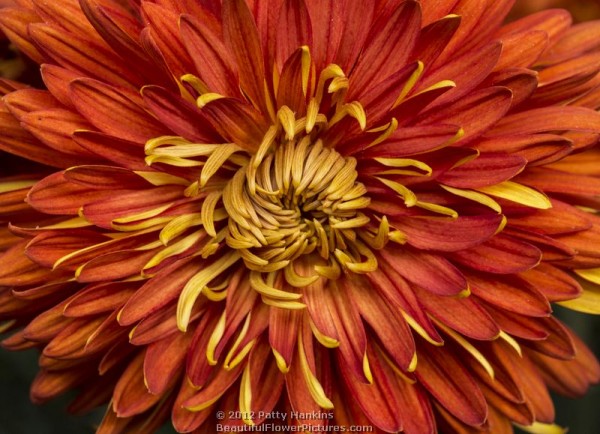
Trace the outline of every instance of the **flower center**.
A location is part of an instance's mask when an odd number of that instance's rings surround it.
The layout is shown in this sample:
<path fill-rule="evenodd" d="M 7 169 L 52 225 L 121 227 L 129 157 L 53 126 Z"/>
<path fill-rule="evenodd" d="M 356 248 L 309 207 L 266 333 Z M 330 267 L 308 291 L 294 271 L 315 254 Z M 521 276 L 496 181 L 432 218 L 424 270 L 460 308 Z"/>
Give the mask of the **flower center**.
<path fill-rule="evenodd" d="M 310 136 L 304 136 L 298 141 L 292 139 L 267 155 L 261 161 L 255 158 L 247 166 L 240 168 L 224 189 L 223 202 L 229 218 L 227 243 L 231 248 L 239 250 L 248 269 L 264 272 L 271 272 L 284 268 L 301 256 L 316 252 L 323 260 L 328 260 L 331 254 L 354 256 L 349 250 L 357 241 L 357 230 L 368 224 L 371 219 L 359 211 L 368 206 L 371 201 L 365 196 L 367 189 L 357 181 L 356 162 L 355 158 L 344 158 L 334 150 L 323 146 L 322 141 L 318 139 L 313 143 Z"/>

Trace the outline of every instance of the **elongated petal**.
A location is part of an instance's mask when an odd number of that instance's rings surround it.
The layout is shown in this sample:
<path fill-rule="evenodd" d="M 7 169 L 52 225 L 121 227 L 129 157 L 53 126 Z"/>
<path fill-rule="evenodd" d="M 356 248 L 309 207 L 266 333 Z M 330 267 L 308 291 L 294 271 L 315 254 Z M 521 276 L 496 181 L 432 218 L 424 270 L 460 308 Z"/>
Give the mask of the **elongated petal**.
<path fill-rule="evenodd" d="M 457 268 L 451 263 L 441 256 L 406 249 L 402 250 L 398 249 L 387 249 L 379 253 L 389 262 L 395 264 L 399 273 L 409 281 L 414 284 L 440 295 L 456 295 L 467 289 L 467 281 Z"/>
<path fill-rule="evenodd" d="M 452 414 L 464 423 L 471 426 L 478 426 L 484 422 L 487 415 L 487 406 L 484 396 L 472 377 L 452 353 L 439 349 L 429 352 L 427 348 L 422 348 L 419 352 L 419 364 L 415 373 L 425 388 Z"/>

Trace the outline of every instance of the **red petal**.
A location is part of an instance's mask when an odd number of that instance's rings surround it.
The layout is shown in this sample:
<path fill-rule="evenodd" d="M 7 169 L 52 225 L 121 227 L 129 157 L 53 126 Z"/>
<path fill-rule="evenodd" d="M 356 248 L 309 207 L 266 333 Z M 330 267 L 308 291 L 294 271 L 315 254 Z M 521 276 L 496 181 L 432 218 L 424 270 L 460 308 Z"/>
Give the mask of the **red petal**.
<path fill-rule="evenodd" d="M 206 426 L 210 426 L 210 422 L 206 423 L 209 418 L 214 417 L 214 405 L 202 411 L 193 412 L 188 410 L 183 407 L 183 403 L 197 391 L 188 382 L 184 380 L 181 385 L 181 388 L 178 394 L 175 402 L 172 408 L 171 418 L 173 425 L 177 432 L 185 433 L 188 432 L 196 432 L 200 434 L 202 427 Z"/>
<path fill-rule="evenodd" d="M 141 81 L 137 75 L 124 66 L 124 62 L 113 52 L 102 44 L 86 37 L 81 33 L 76 36 L 52 25 L 35 23 L 29 26 L 29 33 L 40 49 L 44 53 L 56 63 L 70 70 L 79 72 L 80 76 L 85 76 L 125 86 L 131 86 L 131 83 L 137 83 Z"/>
<path fill-rule="evenodd" d="M 490 74 L 484 82 L 483 86 L 487 85 L 505 87 L 509 89 L 513 94 L 512 107 L 514 108 L 530 98 L 534 93 L 538 85 L 537 74 L 538 73 L 526 68 L 509 68 Z"/>
<path fill-rule="evenodd" d="M 399 218 L 391 220 L 395 227 L 405 233 L 408 238 L 408 244 L 423 250 L 452 251 L 463 250 L 478 245 L 493 236 L 499 228 L 503 216 L 490 214 L 479 216 L 465 216 L 454 219 L 432 218 Z"/>
<path fill-rule="evenodd" d="M 507 235 L 500 234 L 480 245 L 464 251 L 452 253 L 451 257 L 461 263 L 476 270 L 484 271 L 489 273 L 506 274 L 518 273 L 530 269 L 538 264 L 541 259 L 541 251 L 537 248 L 529 244 Z"/>
<path fill-rule="evenodd" d="M 490 315 L 472 298 L 457 298 L 441 297 L 418 288 L 414 288 L 418 301 L 428 313 L 433 317 L 437 319 L 443 324 L 457 331 L 461 334 L 477 340 L 492 340 L 498 337 L 500 329 Z"/>
<path fill-rule="evenodd" d="M 361 51 L 365 43 L 375 12 L 375 2 L 362 2 L 348 1 L 345 10 L 344 19 L 345 23 L 341 41 L 334 63 L 339 65 L 343 71 L 350 71 Z"/>
<path fill-rule="evenodd" d="M 298 357 L 306 357 L 308 367 L 311 372 L 318 380 L 323 388 L 324 396 L 331 397 L 335 392 L 335 387 L 331 384 L 334 378 L 330 365 L 331 364 L 329 355 L 321 346 L 314 347 L 310 329 L 305 321 L 302 328 L 304 355 L 296 353 L 294 362 L 290 367 L 290 371 L 285 377 L 285 383 L 291 408 L 299 414 L 315 414 L 316 417 L 301 421 L 314 430 L 320 429 L 321 431 L 325 430 L 330 423 L 326 413 L 315 401 L 308 388 L 306 378 L 299 362 Z"/>
<path fill-rule="evenodd" d="M 365 280 L 361 278 L 355 284 L 348 286 L 351 290 L 351 296 L 355 299 L 359 311 L 363 319 L 370 325 L 393 362 L 403 371 L 407 372 L 412 361 L 415 351 L 414 343 L 411 331 L 399 312 L 392 309 L 385 300 L 376 293 L 372 289 Z M 381 322 L 381 318 L 387 319 Z"/>
<path fill-rule="evenodd" d="M 393 308 L 410 316 L 427 334 L 432 341 L 442 345 L 443 341 L 430 319 L 419 303 L 412 287 L 400 276 L 395 268 L 380 258 L 379 261 L 379 270 L 367 275 L 373 288 L 379 292 L 383 297 Z"/>
<path fill-rule="evenodd" d="M 172 203 L 184 196 L 182 192 L 183 188 L 179 186 L 164 186 L 140 190 L 122 190 L 118 196 L 112 195 L 97 196 L 94 201 L 90 201 L 83 205 L 83 213 L 88 220 L 98 226 L 106 228 L 111 228 L 111 224 L 113 220 L 121 217 L 134 215 Z"/>
<path fill-rule="evenodd" d="M 539 373 L 539 369 L 535 366 L 527 356 L 521 357 L 510 347 L 504 342 L 498 339 L 493 347 L 495 353 L 499 361 L 512 376 L 519 387 L 522 391 L 526 401 L 531 407 L 536 420 L 543 423 L 552 423 L 554 419 L 554 410 L 552 401 L 547 389 Z"/>
<path fill-rule="evenodd" d="M 56 214 L 77 215 L 79 209 L 85 202 L 107 198 L 116 193 L 114 191 L 100 190 L 93 190 L 89 188 L 69 182 L 64 176 L 64 172 L 58 172 L 45 178 L 32 187 L 27 197 L 27 201 L 30 205 L 38 210 L 48 214 Z"/>
<path fill-rule="evenodd" d="M 432 151 L 449 145 L 450 141 L 458 134 L 459 127 L 455 125 L 433 125 L 431 126 L 408 127 L 399 129 L 391 135 L 388 139 L 380 144 L 365 149 L 360 155 L 366 158 L 385 157 L 393 158 L 396 157 L 403 157 Z"/>
<path fill-rule="evenodd" d="M 263 116 L 251 106 L 233 98 L 222 98 L 210 102 L 202 109 L 213 125 L 214 129 L 218 131 L 221 136 L 254 153 L 260 145 L 268 127 Z"/>
<path fill-rule="evenodd" d="M 505 68 L 524 67 L 528 67 L 534 64 L 545 50 L 548 45 L 548 36 L 546 32 L 538 30 L 534 30 L 521 33 L 517 33 L 506 36 L 502 40 L 502 53 L 494 70 L 498 71 Z"/>
<path fill-rule="evenodd" d="M 183 361 L 186 355 L 192 335 L 191 333 L 177 333 L 174 337 L 170 337 L 153 343 L 148 346 L 144 359 L 143 368 L 145 383 L 149 392 L 152 394 L 161 396 L 173 385 L 178 378 L 178 375 L 183 367 Z"/>
<path fill-rule="evenodd" d="M 102 6 L 93 0 L 84 0 L 80 2 L 82 11 L 89 22 L 99 34 L 115 52 L 119 54 L 128 68 L 136 72 L 139 76 L 144 77 L 144 81 L 153 83 L 168 82 L 170 77 L 165 77 L 160 69 L 156 68 L 142 49 L 138 36 L 142 29 L 141 23 L 130 14 L 109 6 Z"/>
<path fill-rule="evenodd" d="M 186 373 L 189 380 L 188 384 L 192 385 L 196 389 L 204 387 L 211 376 L 220 366 L 210 364 L 207 355 L 207 349 L 212 336 L 219 320 L 219 316 L 218 312 L 207 311 L 201 317 L 194 330 L 193 339 L 188 349 L 186 361 Z"/>
<path fill-rule="evenodd" d="M 219 367 L 215 368 L 215 374 L 203 388 L 182 403 L 185 408 L 191 408 L 203 405 L 214 400 L 222 395 L 230 388 L 240 375 L 244 367 L 244 364 L 240 364 L 229 370 Z"/>
<path fill-rule="evenodd" d="M 495 185 L 513 178 L 523 170 L 527 164 L 527 160 L 520 156 L 500 153 L 496 154 L 485 153 L 472 160 L 451 169 L 438 177 L 439 182 L 453 187 L 462 188 L 478 188 L 488 186 Z"/>
<path fill-rule="evenodd" d="M 81 114 L 87 118 L 90 122 L 104 133 L 124 139 L 142 143 L 151 138 L 167 135 L 169 131 L 157 124 L 156 120 L 144 109 L 142 100 L 138 93 L 122 88 L 118 88 L 90 79 L 79 79 L 71 82 L 70 89 L 73 102 Z M 103 109 L 98 110 L 99 106 Z"/>
<path fill-rule="evenodd" d="M 541 190 L 546 192 L 596 196 L 600 194 L 600 179 L 591 176 L 569 173 L 558 170 L 549 169 L 549 168 L 536 167 L 528 170 L 515 179 L 520 182 Z"/>
<path fill-rule="evenodd" d="M 461 140 L 465 141 L 476 136 L 488 131 L 490 127 L 502 119 L 509 109 L 512 102 L 512 94 L 508 89 L 500 87 L 489 88 L 474 92 L 455 103 L 443 108 L 434 108 L 420 115 L 418 122 L 425 125 L 440 123 L 459 125 L 463 128 L 465 133 Z"/>
<path fill-rule="evenodd" d="M 461 23 L 461 17 L 456 15 L 449 15 L 427 25 L 421 30 L 413 56 L 414 60 L 418 60 L 422 61 L 428 70 L 431 66 L 446 48 L 449 42 L 454 36 Z M 425 15 L 425 10 L 428 6 L 420 5 L 423 10 L 423 15 Z"/>
<path fill-rule="evenodd" d="M 215 92 L 225 96 L 236 97 L 240 96 L 236 66 L 234 61 L 222 40 L 221 34 L 214 32 L 212 28 L 203 21 L 199 21 L 196 16 L 185 15 L 180 18 L 180 33 L 184 44 L 198 71 L 199 77 L 208 87 L 211 92 Z"/>
<path fill-rule="evenodd" d="M 532 211 L 524 215 L 520 215 L 510 216 L 510 224 L 527 230 L 540 231 L 548 235 L 555 235 L 573 233 L 590 229 L 592 225 L 588 217 L 590 215 L 579 210 L 572 206 L 551 198 L 552 208 L 545 210 L 540 210 Z"/>
<path fill-rule="evenodd" d="M 64 168 L 76 165 L 81 161 L 80 155 L 71 155 L 48 148 L 24 129 L 11 113 L 0 113 L 0 149 L 14 155 L 20 156 L 29 160 L 55 167 Z"/>
<path fill-rule="evenodd" d="M 533 350 L 557 359 L 568 360 L 572 360 L 575 356 L 575 349 L 571 334 L 559 321 L 552 317 L 538 319 L 544 329 L 549 333 L 547 339 L 532 341 L 524 341 L 523 344 Z"/>
<path fill-rule="evenodd" d="M 140 35 L 141 44 L 153 59 L 156 64 L 162 66 L 166 73 L 172 76 L 174 80 L 178 81 L 181 76 L 194 70 L 193 64 L 189 57 L 182 40 L 180 36 L 178 23 L 180 12 L 172 12 L 161 5 L 145 1 L 142 4 L 143 20 L 149 24 Z"/>
<path fill-rule="evenodd" d="M 572 151 L 572 142 L 563 136 L 551 134 L 532 134 L 524 135 L 506 136 L 506 135 L 495 138 L 488 138 L 478 141 L 474 146 L 483 152 L 504 152 L 525 158 L 528 162 L 529 166 L 546 164 L 558 160 L 567 155 Z"/>
<path fill-rule="evenodd" d="M 496 306 L 492 306 L 481 300 L 480 302 L 488 311 L 503 331 L 513 336 L 531 341 L 536 340 L 541 340 L 545 339 L 549 336 L 549 332 L 543 325 L 538 317 L 529 317 L 506 311 Z"/>
<path fill-rule="evenodd" d="M 287 60 L 283 66 L 279 83 L 277 95 L 277 103 L 278 107 L 286 106 L 292 109 L 297 117 L 304 115 L 306 110 L 306 97 L 303 92 L 303 63 L 304 51 L 301 47 L 293 53 Z"/>
<path fill-rule="evenodd" d="M 123 279 L 124 278 L 140 275 L 145 264 L 157 253 L 157 249 L 146 251 L 140 251 L 132 249 L 118 252 L 104 254 L 88 262 L 80 269 L 77 278 L 78 282 L 98 282 Z"/>
<path fill-rule="evenodd" d="M 368 41 L 360 55 L 350 77 L 350 99 L 354 99 L 354 95 L 360 95 L 364 89 L 383 80 L 405 66 L 406 62 L 410 58 L 420 30 L 421 18 L 419 3 L 415 1 L 409 0 L 397 4 L 391 12 L 384 11 L 373 22 L 367 39 Z"/>
<path fill-rule="evenodd" d="M 339 338 L 340 344 L 337 350 L 347 370 L 353 374 L 357 381 L 366 382 L 365 374 L 363 364 L 364 357 L 366 353 L 367 339 L 365 330 L 354 300 L 349 301 L 346 295 L 350 289 L 346 287 L 354 283 L 345 279 L 340 279 L 334 287 L 330 286 L 326 292 L 327 307 L 331 313 Z"/>
<path fill-rule="evenodd" d="M 269 346 L 261 342 L 255 346 L 250 354 L 248 359 L 251 395 L 251 410 L 255 416 L 252 421 L 258 424 L 268 419 L 271 412 L 281 397 L 285 378 L 278 369 L 272 358 Z M 276 422 L 271 419 L 270 422 Z"/>
<path fill-rule="evenodd" d="M 80 164 L 93 164 L 102 161 L 102 159 L 86 150 L 73 141 L 71 135 L 75 130 L 82 129 L 90 129 L 91 125 L 86 122 L 81 116 L 66 110 L 58 109 L 51 109 L 32 112 L 21 117 L 22 126 L 49 147 L 60 152 L 76 155 L 79 160 Z"/>
<path fill-rule="evenodd" d="M 565 10 L 557 9 L 551 9 L 532 14 L 507 24 L 498 31 L 497 36 L 503 36 L 533 30 L 541 30 L 546 32 L 549 36 L 550 42 L 550 46 L 554 45 L 570 27 L 572 20 L 570 13 Z"/>
<path fill-rule="evenodd" d="M 270 307 L 269 330 L 269 344 L 276 353 L 281 356 L 285 362 L 285 368 L 289 368 L 292 362 L 292 358 L 296 345 L 299 326 L 301 315 L 301 311 L 272 307 Z"/>
<path fill-rule="evenodd" d="M 176 303 L 172 303 L 147 316 L 130 331 L 130 340 L 131 344 L 138 346 L 149 344 L 167 337 L 179 332 L 176 320 Z M 190 323 L 196 321 L 205 311 L 203 300 L 201 300 L 196 303 Z"/>
<path fill-rule="evenodd" d="M 576 351 L 576 358 L 568 361 L 560 360 L 532 351 L 527 351 L 527 356 L 534 361 L 535 365 L 541 367 L 541 372 L 545 382 L 555 391 L 563 395 L 575 398 L 583 396 L 589 388 L 591 383 L 597 383 L 600 379 L 600 366 L 595 356 L 575 334 L 571 333 Z"/>
<path fill-rule="evenodd" d="M 28 29 L 30 23 L 35 23 L 41 21 L 39 16 L 29 8 L 15 8 L 7 7 L 2 9 L 2 14 L 0 14 L 0 26 L 4 34 L 17 46 L 20 51 L 36 63 L 41 64 L 45 62 L 45 58 L 38 50 L 31 40 Z"/>
<path fill-rule="evenodd" d="M 70 108 L 75 108 L 72 103 L 68 86 L 71 81 L 81 76 L 74 71 L 54 65 L 48 64 L 43 64 L 40 68 L 43 81 L 46 86 L 52 95 L 61 102 L 61 103 Z"/>
<path fill-rule="evenodd" d="M 63 371 L 51 371 L 41 370 L 36 376 L 31 385 L 30 398 L 33 403 L 40 404 L 54 398 L 70 389 L 74 388 L 86 381 L 90 376 L 96 374 L 89 368 L 87 369 L 78 369 Z"/>
<path fill-rule="evenodd" d="M 109 135 L 98 132 L 90 131 L 76 131 L 73 135 L 73 140 L 83 148 L 120 166 L 132 170 L 138 170 L 147 171 L 151 169 L 144 162 L 145 154 L 143 148 L 140 144 Z M 70 166 L 76 165 L 72 163 Z"/>
<path fill-rule="evenodd" d="M 353 377 L 351 371 L 345 366 L 344 362 L 340 360 L 341 370 L 342 377 L 351 394 L 352 399 L 356 399 L 363 412 L 376 427 L 386 432 L 395 432 L 402 431 L 403 423 L 402 419 L 399 413 L 401 399 L 399 396 L 399 390 L 395 387 L 397 382 L 395 373 L 385 366 L 385 361 L 382 361 L 379 355 L 373 351 L 371 346 L 369 346 L 368 358 L 373 374 L 374 380 L 373 384 L 363 384 Z"/>
<path fill-rule="evenodd" d="M 161 395 L 153 395 L 148 392 L 144 383 L 143 366 L 145 352 L 141 352 L 127 367 L 115 387 L 113 395 L 112 407 L 118 417 L 126 418 L 142 413 L 150 408 L 154 405 L 162 398 Z"/>
<path fill-rule="evenodd" d="M 452 296 L 457 295 L 467 288 L 467 282 L 465 278 L 459 270 L 452 263 L 440 256 L 405 248 L 387 248 L 380 251 L 379 253 L 388 263 L 393 264 L 394 268 L 405 278 L 410 282 L 431 292 L 439 295 L 448 296 Z"/>
<path fill-rule="evenodd" d="M 537 288 L 518 278 L 513 276 L 505 276 L 501 279 L 496 279 L 492 277 L 481 274 L 469 273 L 467 276 L 473 294 L 495 306 L 497 306 L 511 312 L 515 312 L 523 315 L 540 317 L 549 315 L 552 311 L 546 298 Z"/>
<path fill-rule="evenodd" d="M 83 318 L 74 320 L 59 332 L 48 344 L 44 349 L 43 354 L 48 357 L 56 359 L 65 359 L 81 357 L 83 351 L 87 340 L 97 328 L 101 325 L 105 318 L 101 317 L 97 317 L 93 319 Z"/>
<path fill-rule="evenodd" d="M 89 285 L 77 293 L 64 308 L 64 315 L 70 317 L 84 317 L 113 311 L 122 307 L 123 305 L 137 289 L 140 283 L 134 282 L 112 282 L 105 284 L 95 284 Z"/>
<path fill-rule="evenodd" d="M 562 301 L 577 298 L 583 291 L 579 283 L 568 273 L 554 266 L 542 262 L 536 267 L 520 274 L 520 277 L 543 293 L 546 298 L 551 302 Z"/>
<path fill-rule="evenodd" d="M 563 130 L 587 131 L 596 133 L 600 132 L 600 114 L 590 109 L 581 107 L 559 106 L 552 106 L 524 111 L 504 117 L 488 134 L 489 136 L 527 134 Z"/>
<path fill-rule="evenodd" d="M 467 425 L 476 426 L 483 424 L 487 415 L 487 407 L 485 399 L 477 384 L 463 366 L 450 351 L 446 351 L 443 347 L 437 348 L 426 348 L 421 345 L 418 352 L 419 362 L 415 373 L 420 382 L 437 401 L 447 410 L 458 419 Z"/>
<path fill-rule="evenodd" d="M 295 51 L 303 46 L 312 46 L 312 31 L 311 18 L 309 14 L 305 0 L 283 0 L 280 8 L 276 39 L 277 42 L 275 56 L 279 69 Z"/>
<path fill-rule="evenodd" d="M 225 310 L 225 330 L 219 342 L 214 351 L 213 360 L 220 360 L 222 352 L 231 347 L 230 342 L 233 337 L 240 334 L 239 330 L 242 326 L 243 321 L 250 317 L 255 320 L 255 315 L 258 311 L 254 309 L 257 301 L 258 295 L 250 286 L 247 274 L 244 269 L 239 269 L 232 277 L 227 288 L 227 300 Z M 240 351 L 245 347 L 240 344 L 238 347 Z"/>
<path fill-rule="evenodd" d="M 198 263 L 185 260 L 173 264 L 167 267 L 143 284 L 127 302 L 121 311 L 119 317 L 119 323 L 124 326 L 131 325 L 150 315 L 177 298 L 182 288 L 193 275 L 197 273 L 198 269 Z"/>
<path fill-rule="evenodd" d="M 312 23 L 313 43 L 312 58 L 318 72 L 333 62 L 341 42 L 344 24 L 343 20 L 344 16 L 344 12 L 348 6 L 345 0 L 333 2 L 326 0 L 311 0 L 306 5 L 309 11 L 310 19 Z"/>
<path fill-rule="evenodd" d="M 265 80 L 264 60 L 257 28 L 252 14 L 244 0 L 224 0 L 222 8 L 222 19 L 225 42 L 237 63 L 240 79 L 240 86 L 254 104 L 261 109 L 265 108 L 264 84 Z"/>
<path fill-rule="evenodd" d="M 222 140 L 211 125 L 203 112 L 198 109 L 195 105 L 161 87 L 155 86 L 146 86 L 141 90 L 144 101 L 161 122 L 177 134 L 188 140 L 203 143 L 210 143 L 221 142 Z"/>
<path fill-rule="evenodd" d="M 450 61 L 442 62 L 439 68 L 436 66 L 435 70 L 430 71 L 426 78 L 419 83 L 416 87 L 415 92 L 423 91 L 431 86 L 444 80 L 452 80 L 457 86 L 436 102 L 435 106 L 441 105 L 448 102 L 459 101 L 460 98 L 470 94 L 483 80 L 489 76 L 497 62 L 501 52 L 501 45 L 499 42 L 491 43 L 472 51 L 467 51 L 464 55 L 458 56 Z M 440 63 L 442 58 L 441 56 L 436 63 Z M 444 53 L 452 53 L 445 49 Z M 469 70 L 469 75 L 463 72 Z M 462 23 L 458 30 L 460 31 L 462 27 Z"/>
<path fill-rule="evenodd" d="M 101 243 L 110 240 L 110 238 L 91 230 L 84 229 L 73 232 L 63 231 L 47 231 L 36 236 L 27 246 L 25 252 L 30 259 L 39 264 L 48 268 L 52 268 L 57 261 L 64 256 L 78 250 L 86 248 L 92 245 Z"/>

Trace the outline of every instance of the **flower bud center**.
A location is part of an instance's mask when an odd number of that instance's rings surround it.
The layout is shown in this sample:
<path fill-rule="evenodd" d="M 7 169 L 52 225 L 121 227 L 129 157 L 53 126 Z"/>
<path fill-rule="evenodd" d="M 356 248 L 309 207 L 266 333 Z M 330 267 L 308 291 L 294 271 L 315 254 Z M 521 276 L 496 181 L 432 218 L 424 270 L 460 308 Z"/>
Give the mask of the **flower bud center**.
<path fill-rule="evenodd" d="M 345 158 L 334 150 L 323 146 L 321 140 L 312 141 L 310 136 L 303 136 L 300 141 L 292 140 L 284 143 L 268 154 L 257 164 L 253 161 L 238 170 L 223 192 L 223 201 L 229 217 L 229 230 L 226 240 L 230 248 L 239 249 L 246 264 L 250 269 L 263 272 L 271 272 L 285 267 L 300 256 L 315 252 L 325 260 L 335 251 L 347 251 L 357 237 L 356 230 L 368 224 L 371 219 L 359 211 L 369 205 L 370 201 L 365 195 L 368 190 L 357 181 L 356 162 L 355 158 Z"/>

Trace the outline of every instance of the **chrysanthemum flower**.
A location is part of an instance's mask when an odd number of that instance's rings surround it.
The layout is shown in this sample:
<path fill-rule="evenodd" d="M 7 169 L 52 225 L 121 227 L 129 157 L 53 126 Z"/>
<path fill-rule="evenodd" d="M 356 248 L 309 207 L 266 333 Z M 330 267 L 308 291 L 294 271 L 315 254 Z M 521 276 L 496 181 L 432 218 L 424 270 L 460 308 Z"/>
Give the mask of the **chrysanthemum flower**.
<path fill-rule="evenodd" d="M 581 395 L 600 375 L 600 367 L 584 344 L 551 315 L 553 301 L 583 312 L 600 313 L 600 151 L 597 146 L 600 130 L 599 23 L 571 26 L 569 14 L 553 9 L 501 26 L 513 1 L 212 0 L 14 0 L 16 6 L 0 11 L 0 27 L 20 50 L 41 65 L 44 90 L 4 80 L 0 130 L 0 150 L 13 155 L 0 183 L 0 246 L 0 315 L 3 331 L 15 331 L 2 343 L 9 349 L 41 348 L 40 371 L 32 386 L 31 399 L 40 403 L 74 387 L 81 392 L 70 408 L 77 413 L 111 401 L 98 432 L 152 432 L 169 418 L 178 432 L 214 432 L 216 425 L 292 424 L 317 432 L 337 426 L 366 425 L 378 432 L 511 432 L 514 423 L 534 432 L 558 432 L 548 388 L 567 395 Z M 271 411 L 299 417 L 267 417 Z"/>

